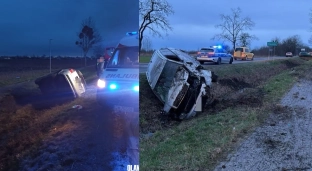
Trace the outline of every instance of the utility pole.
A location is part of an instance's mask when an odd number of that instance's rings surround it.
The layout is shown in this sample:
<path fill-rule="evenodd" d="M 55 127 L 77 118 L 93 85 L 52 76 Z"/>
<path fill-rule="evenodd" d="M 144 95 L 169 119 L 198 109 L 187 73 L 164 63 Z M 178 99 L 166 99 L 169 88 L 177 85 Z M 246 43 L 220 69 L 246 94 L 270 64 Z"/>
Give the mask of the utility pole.
<path fill-rule="evenodd" d="M 49 42 L 50 56 L 50 74 L 51 72 L 51 41 L 54 39 L 50 39 Z"/>

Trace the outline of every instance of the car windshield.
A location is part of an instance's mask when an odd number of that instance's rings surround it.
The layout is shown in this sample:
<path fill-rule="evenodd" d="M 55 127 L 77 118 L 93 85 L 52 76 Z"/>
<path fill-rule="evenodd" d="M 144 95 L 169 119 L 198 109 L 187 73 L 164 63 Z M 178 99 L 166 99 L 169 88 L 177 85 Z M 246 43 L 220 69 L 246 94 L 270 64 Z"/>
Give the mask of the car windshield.
<path fill-rule="evenodd" d="M 235 51 L 236 53 L 238 51 L 243 52 L 243 48 L 236 48 Z"/>
<path fill-rule="evenodd" d="M 214 52 L 214 50 L 213 49 L 203 48 L 199 51 L 202 52 Z"/>
<path fill-rule="evenodd" d="M 111 59 L 109 61 L 107 68 L 138 68 L 139 66 L 139 55 L 138 46 L 136 46 L 130 47 L 126 46 L 124 47 L 116 48 L 113 54 Z"/>

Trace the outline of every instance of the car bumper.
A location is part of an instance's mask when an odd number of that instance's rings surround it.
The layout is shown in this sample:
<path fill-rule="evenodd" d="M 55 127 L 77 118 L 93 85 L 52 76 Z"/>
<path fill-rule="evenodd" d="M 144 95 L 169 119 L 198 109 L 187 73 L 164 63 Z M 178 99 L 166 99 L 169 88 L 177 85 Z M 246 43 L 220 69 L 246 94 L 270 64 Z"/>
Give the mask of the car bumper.
<path fill-rule="evenodd" d="M 217 62 L 218 58 L 212 57 L 197 57 L 198 62 L 199 61 L 208 62 Z"/>
<path fill-rule="evenodd" d="M 107 89 L 102 89 L 98 88 L 97 91 L 97 99 L 98 103 L 104 107 L 108 108 L 110 110 L 115 110 L 127 112 L 139 112 L 139 92 L 135 92 L 134 90 L 126 90 L 114 91 Z"/>

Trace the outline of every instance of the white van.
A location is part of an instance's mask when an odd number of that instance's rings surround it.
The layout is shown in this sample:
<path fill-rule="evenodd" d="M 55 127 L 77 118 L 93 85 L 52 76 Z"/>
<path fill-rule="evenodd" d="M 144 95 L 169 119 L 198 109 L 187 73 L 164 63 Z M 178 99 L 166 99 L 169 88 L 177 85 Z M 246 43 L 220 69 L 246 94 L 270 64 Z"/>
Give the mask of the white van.
<path fill-rule="evenodd" d="M 210 89 L 213 79 L 213 74 L 210 70 L 205 70 L 195 58 L 184 52 L 178 49 L 170 48 L 162 48 L 155 51 L 153 54 L 147 69 L 146 76 L 149 84 L 153 92 L 164 105 L 162 113 L 167 116 L 172 115 L 176 119 L 181 120 L 190 118 L 203 111 L 206 104 L 211 101 L 212 97 L 210 93 Z"/>
<path fill-rule="evenodd" d="M 99 103 L 105 106 L 109 110 L 115 110 L 127 112 L 138 112 L 139 108 L 139 46 L 138 32 L 129 32 L 118 44 L 115 49 L 106 67 L 103 72 L 100 76 L 97 82 L 97 99 Z"/>

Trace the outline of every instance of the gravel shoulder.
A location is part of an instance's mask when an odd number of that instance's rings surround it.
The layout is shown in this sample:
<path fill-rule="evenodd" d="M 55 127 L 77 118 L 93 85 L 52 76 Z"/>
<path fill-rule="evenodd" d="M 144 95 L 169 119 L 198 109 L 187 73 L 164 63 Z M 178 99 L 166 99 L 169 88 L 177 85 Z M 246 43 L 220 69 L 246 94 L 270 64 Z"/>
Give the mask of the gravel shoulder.
<path fill-rule="evenodd" d="M 291 170 L 312 170 L 312 113 L 311 109 L 312 99 L 311 93 L 312 91 L 312 81 L 308 80 L 302 80 L 296 83 L 289 92 L 285 94 L 278 106 L 279 110 L 272 113 L 265 123 L 254 131 L 251 135 L 242 142 L 233 153 L 229 154 L 226 160 L 220 163 L 214 170 L 217 171 L 247 171 L 268 170 L 272 171 Z"/>

